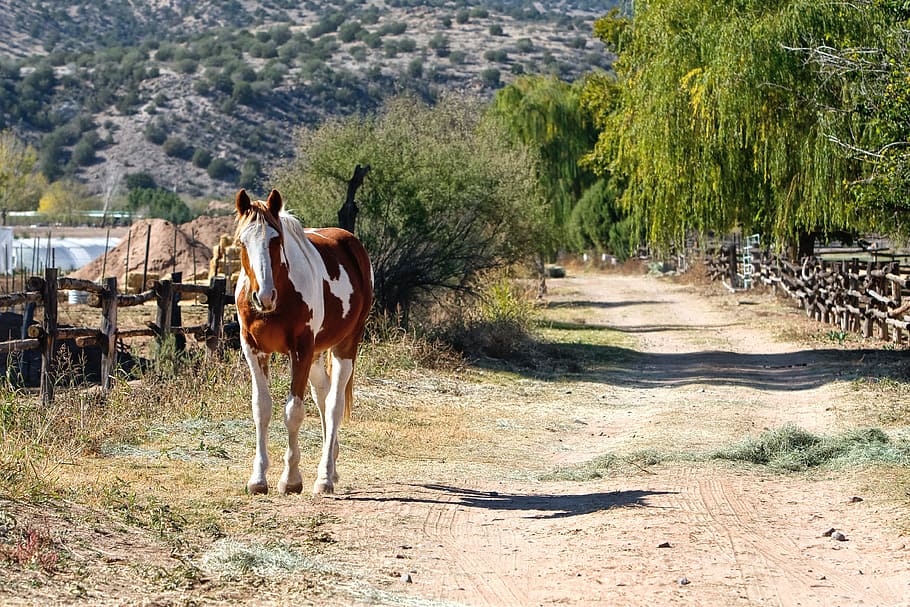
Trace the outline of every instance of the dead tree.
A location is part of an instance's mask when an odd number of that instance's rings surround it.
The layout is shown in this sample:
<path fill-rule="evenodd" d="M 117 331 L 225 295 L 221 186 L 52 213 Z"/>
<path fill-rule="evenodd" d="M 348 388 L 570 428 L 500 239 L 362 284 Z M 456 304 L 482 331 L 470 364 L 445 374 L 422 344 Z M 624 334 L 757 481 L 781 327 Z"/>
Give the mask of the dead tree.
<path fill-rule="evenodd" d="M 338 213 L 339 226 L 354 234 L 356 217 L 359 211 L 354 198 L 357 190 L 362 184 L 365 177 L 370 170 L 370 164 L 363 167 L 358 164 L 355 168 L 353 176 L 348 182 L 348 187 L 345 201 Z"/>

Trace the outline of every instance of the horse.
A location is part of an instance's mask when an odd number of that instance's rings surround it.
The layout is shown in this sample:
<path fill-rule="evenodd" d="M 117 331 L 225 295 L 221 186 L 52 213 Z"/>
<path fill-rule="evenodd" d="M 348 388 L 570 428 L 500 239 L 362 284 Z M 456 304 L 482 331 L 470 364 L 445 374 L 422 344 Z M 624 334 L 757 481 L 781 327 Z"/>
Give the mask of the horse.
<path fill-rule="evenodd" d="M 360 241 L 349 232 L 338 228 L 308 229 L 283 209 L 282 195 L 273 188 L 266 201 L 252 201 L 244 189 L 237 192 L 235 242 L 239 248 L 241 267 L 234 294 L 240 325 L 241 347 L 252 377 L 252 414 L 256 429 L 256 449 L 247 489 L 250 494 L 265 494 L 269 489 L 266 473 L 269 466 L 267 443 L 272 401 L 269 389 L 269 366 L 272 352 L 288 354 L 291 374 L 291 388 L 283 413 L 289 439 L 278 489 L 281 494 L 302 493 L 298 437 L 304 414 L 303 404 L 307 382 L 321 416 L 323 442 L 321 456 L 312 493 L 333 493 L 337 479 L 338 431 L 342 418 L 349 418 L 353 399 L 353 370 L 372 301 L 373 273 L 369 256 Z"/>

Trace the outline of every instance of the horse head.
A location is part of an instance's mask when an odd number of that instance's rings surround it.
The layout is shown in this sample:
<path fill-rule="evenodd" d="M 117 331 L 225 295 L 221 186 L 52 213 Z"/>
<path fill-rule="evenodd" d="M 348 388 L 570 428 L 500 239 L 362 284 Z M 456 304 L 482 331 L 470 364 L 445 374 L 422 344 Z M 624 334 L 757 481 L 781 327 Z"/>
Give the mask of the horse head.
<path fill-rule="evenodd" d="M 266 202 L 260 201 L 251 201 L 245 190 L 241 189 L 236 196 L 237 224 L 235 240 L 239 245 L 242 268 L 249 281 L 248 293 L 252 307 L 262 313 L 275 311 L 278 296 L 273 269 L 280 267 L 283 236 L 279 214 L 283 203 L 279 192 L 273 189 Z"/>

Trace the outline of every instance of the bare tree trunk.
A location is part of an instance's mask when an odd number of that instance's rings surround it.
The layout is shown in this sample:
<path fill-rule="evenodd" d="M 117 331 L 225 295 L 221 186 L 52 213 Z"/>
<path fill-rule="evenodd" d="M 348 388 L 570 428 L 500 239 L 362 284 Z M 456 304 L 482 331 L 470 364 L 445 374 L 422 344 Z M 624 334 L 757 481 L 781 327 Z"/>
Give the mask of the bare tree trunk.
<path fill-rule="evenodd" d="M 348 182 L 348 187 L 346 197 L 344 203 L 338 212 L 339 227 L 340 227 L 354 234 L 356 217 L 359 211 L 354 198 L 357 190 L 362 184 L 365 177 L 370 170 L 370 164 L 363 167 L 358 164 L 355 168 L 353 176 Z"/>

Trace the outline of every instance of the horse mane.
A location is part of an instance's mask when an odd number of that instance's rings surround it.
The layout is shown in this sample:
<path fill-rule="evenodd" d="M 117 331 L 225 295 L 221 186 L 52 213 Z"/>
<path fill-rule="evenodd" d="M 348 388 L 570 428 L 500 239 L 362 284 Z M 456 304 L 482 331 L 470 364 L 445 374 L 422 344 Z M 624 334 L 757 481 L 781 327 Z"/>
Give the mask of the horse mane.
<path fill-rule="evenodd" d="M 264 222 L 281 233 L 284 222 L 274 217 L 262 201 L 254 201 L 251 205 L 249 210 L 244 214 L 237 214 L 237 224 L 235 229 L 234 238 L 235 242 L 239 240 L 240 235 L 245 228 L 254 223 Z M 285 215 L 284 210 L 279 215 Z"/>

